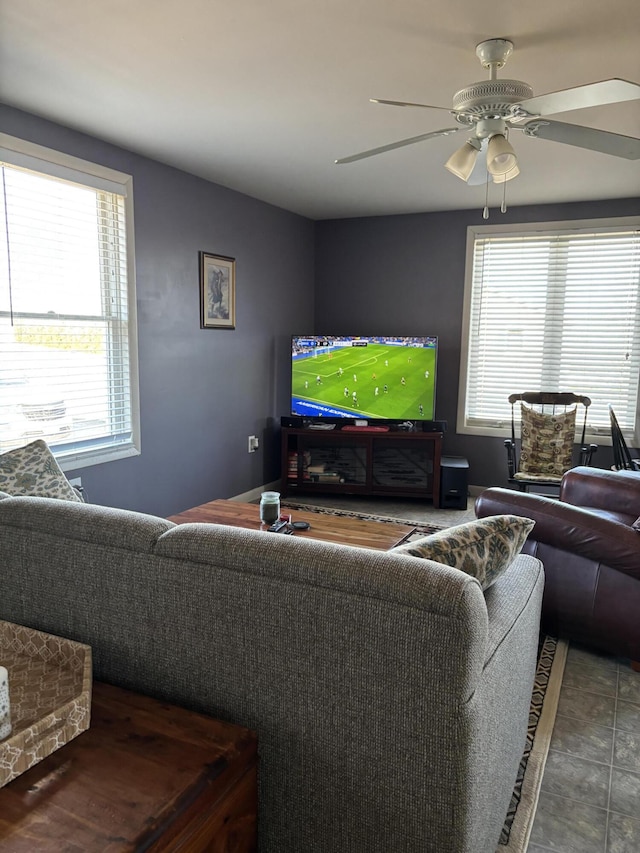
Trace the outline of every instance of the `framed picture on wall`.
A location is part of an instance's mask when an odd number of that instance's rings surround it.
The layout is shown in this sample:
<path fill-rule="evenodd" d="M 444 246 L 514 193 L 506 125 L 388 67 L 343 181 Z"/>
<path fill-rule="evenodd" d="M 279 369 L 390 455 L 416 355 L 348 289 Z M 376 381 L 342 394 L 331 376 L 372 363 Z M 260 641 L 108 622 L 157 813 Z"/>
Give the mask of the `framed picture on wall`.
<path fill-rule="evenodd" d="M 200 328 L 235 328 L 235 258 L 215 255 L 200 251 Z"/>

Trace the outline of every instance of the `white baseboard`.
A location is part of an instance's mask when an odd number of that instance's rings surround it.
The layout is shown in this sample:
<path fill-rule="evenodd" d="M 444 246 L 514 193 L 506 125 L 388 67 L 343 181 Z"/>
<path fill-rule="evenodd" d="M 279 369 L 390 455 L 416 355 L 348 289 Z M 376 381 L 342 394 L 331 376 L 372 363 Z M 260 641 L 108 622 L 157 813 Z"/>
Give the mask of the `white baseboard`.
<path fill-rule="evenodd" d="M 263 491 L 279 491 L 281 484 L 280 478 L 277 481 L 257 487 L 247 492 L 228 498 L 231 500 L 247 503 L 259 499 Z"/>

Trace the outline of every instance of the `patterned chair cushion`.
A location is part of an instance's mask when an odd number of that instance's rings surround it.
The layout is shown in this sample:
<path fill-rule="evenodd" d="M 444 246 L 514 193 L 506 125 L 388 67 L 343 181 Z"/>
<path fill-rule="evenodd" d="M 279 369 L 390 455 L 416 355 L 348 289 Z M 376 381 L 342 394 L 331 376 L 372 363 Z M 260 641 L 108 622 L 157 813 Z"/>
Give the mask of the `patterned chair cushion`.
<path fill-rule="evenodd" d="M 15 496 L 39 496 L 81 502 L 82 500 L 67 480 L 44 440 L 37 440 L 25 446 L 0 455 L 0 491 Z"/>
<path fill-rule="evenodd" d="M 525 475 L 528 480 L 530 475 L 546 478 L 561 478 L 564 473 L 572 467 L 573 447 L 575 440 L 576 407 L 558 414 L 548 414 L 539 412 L 528 406 L 521 404 L 521 445 L 518 475 Z"/>
<path fill-rule="evenodd" d="M 491 586 L 509 566 L 520 552 L 528 535 L 535 523 L 532 519 L 510 515 L 502 515 L 488 517 L 449 528 L 418 540 L 401 545 L 394 549 L 394 553 L 404 553 L 438 562 L 461 570 L 477 578 L 484 590 Z"/>

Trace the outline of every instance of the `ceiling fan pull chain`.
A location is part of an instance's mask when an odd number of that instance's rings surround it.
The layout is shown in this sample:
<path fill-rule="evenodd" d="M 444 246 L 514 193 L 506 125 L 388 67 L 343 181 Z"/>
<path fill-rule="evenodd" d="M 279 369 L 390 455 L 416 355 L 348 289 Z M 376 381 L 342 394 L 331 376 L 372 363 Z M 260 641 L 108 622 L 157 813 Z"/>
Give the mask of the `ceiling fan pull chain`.
<path fill-rule="evenodd" d="M 501 207 L 501 213 L 504 213 L 503 214 L 507 212 L 506 197 L 506 190 L 507 182 L 506 179 L 503 183 L 503 195 Z"/>
<path fill-rule="evenodd" d="M 489 174 L 487 171 L 487 175 L 485 187 L 485 205 L 483 211 L 483 219 L 487 220 L 489 217 L 488 199 L 489 183 Z"/>

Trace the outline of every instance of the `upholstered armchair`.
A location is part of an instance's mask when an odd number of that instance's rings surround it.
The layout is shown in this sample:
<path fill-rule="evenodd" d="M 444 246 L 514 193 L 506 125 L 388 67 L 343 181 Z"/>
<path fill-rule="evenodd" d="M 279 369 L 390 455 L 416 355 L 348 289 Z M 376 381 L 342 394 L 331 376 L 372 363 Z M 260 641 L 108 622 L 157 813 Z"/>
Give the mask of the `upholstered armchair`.
<path fill-rule="evenodd" d="M 562 477 L 559 500 L 500 488 L 489 488 L 476 501 L 476 516 L 481 517 L 503 514 L 524 515 L 536 522 L 522 551 L 541 558 L 545 569 L 545 584 L 542 615 L 542 629 L 548 633 L 574 640 L 616 655 L 630 658 L 636 670 L 640 665 L 640 477 L 640 472 L 610 471 L 588 467 L 576 467 Z"/>

